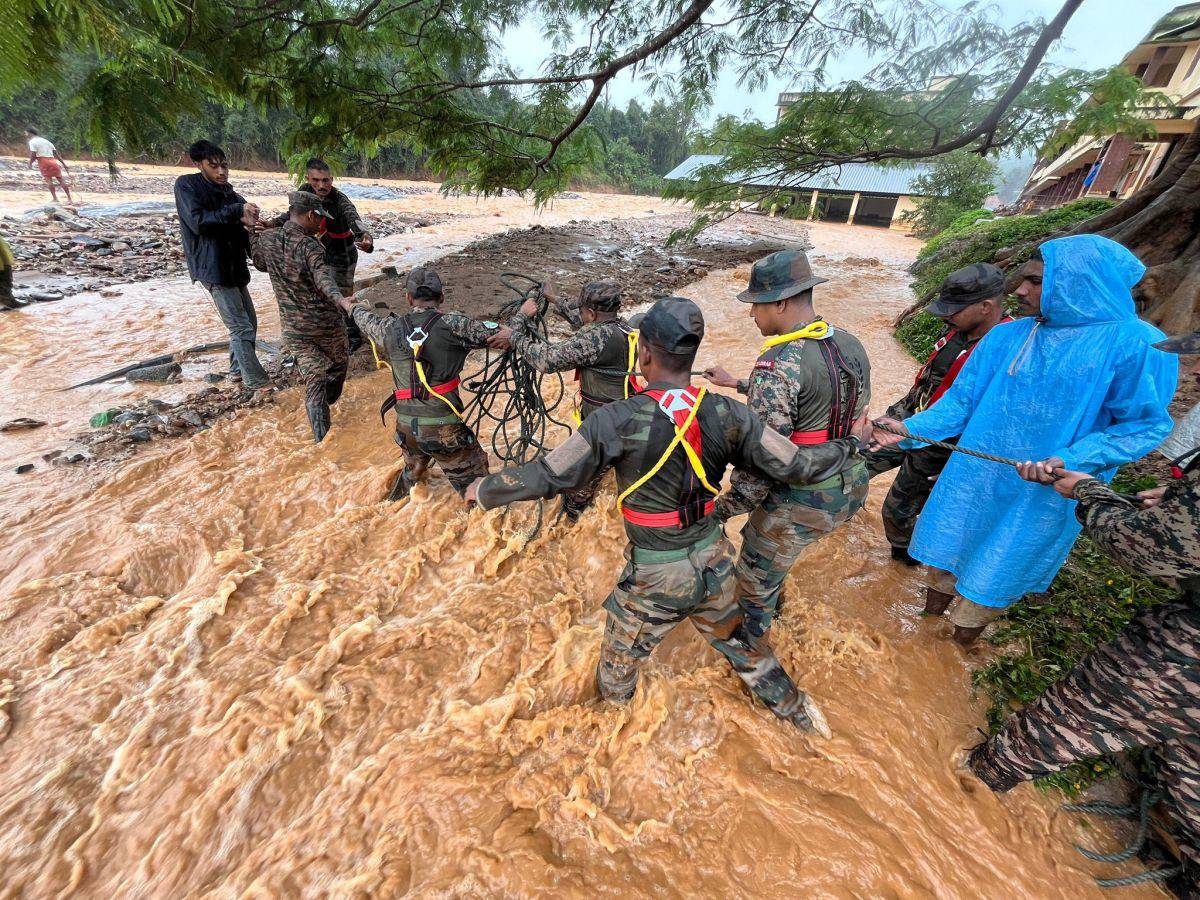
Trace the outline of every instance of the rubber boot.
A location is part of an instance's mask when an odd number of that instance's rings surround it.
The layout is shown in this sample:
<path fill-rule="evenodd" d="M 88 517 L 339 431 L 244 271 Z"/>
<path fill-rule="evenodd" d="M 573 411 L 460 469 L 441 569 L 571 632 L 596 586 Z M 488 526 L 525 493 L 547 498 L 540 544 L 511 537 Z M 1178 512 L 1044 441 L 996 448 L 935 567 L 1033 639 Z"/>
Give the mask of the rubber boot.
<path fill-rule="evenodd" d="M 946 610 L 955 598 L 954 594 L 943 592 L 927 587 L 925 591 L 926 601 L 921 614 L 931 616 L 941 616 Z"/>
<path fill-rule="evenodd" d="M 570 524 L 576 523 L 585 509 L 572 505 L 564 495 L 560 500 L 559 515 L 565 517 Z"/>
<path fill-rule="evenodd" d="M 328 405 L 323 403 L 307 403 L 306 407 L 315 443 L 320 443 L 324 438 L 330 429 L 331 425 L 330 410 Z"/>
<path fill-rule="evenodd" d="M 976 776 L 995 792 L 1004 793 L 1014 788 L 1025 779 L 1011 773 L 997 774 L 992 771 L 988 763 L 986 755 L 987 742 L 986 741 L 972 748 L 967 758 L 966 764 Z"/>
<path fill-rule="evenodd" d="M 956 643 L 965 648 L 972 646 L 985 629 L 987 625 L 977 627 L 967 628 L 960 626 L 955 626 L 953 637 Z"/>
<path fill-rule="evenodd" d="M 826 719 L 810 696 L 799 690 L 800 707 L 788 717 L 789 721 L 805 734 L 816 734 L 826 739 L 831 739 L 832 733 Z"/>
<path fill-rule="evenodd" d="M 28 305 L 25 301 L 18 300 L 15 296 L 7 295 L 0 293 L 0 308 L 7 310 L 16 310 Z"/>
<path fill-rule="evenodd" d="M 895 561 L 907 566 L 914 567 L 921 565 L 920 561 L 912 557 L 908 552 L 907 547 L 897 547 L 893 546 L 891 549 L 891 558 Z"/>
<path fill-rule="evenodd" d="M 397 475 L 393 484 L 386 498 L 387 502 L 396 502 L 409 496 L 412 486 L 407 476 L 409 471 L 403 468 Z"/>

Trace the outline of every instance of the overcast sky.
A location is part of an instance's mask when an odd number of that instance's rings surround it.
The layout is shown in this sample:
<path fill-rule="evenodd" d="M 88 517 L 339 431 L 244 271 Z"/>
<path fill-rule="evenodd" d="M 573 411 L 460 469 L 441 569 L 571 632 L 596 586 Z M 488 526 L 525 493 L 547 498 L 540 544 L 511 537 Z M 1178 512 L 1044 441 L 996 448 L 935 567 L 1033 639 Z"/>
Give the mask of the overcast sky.
<path fill-rule="evenodd" d="M 1158 18 L 1179 4 L 1168 0 L 1086 0 L 1068 24 L 1063 39 L 1051 55 L 1055 62 L 1070 66 L 1091 69 L 1116 64 L 1149 30 Z M 775 102 L 778 92 L 790 88 L 789 84 L 781 80 L 758 93 L 750 94 L 730 75 L 719 80 L 710 116 L 728 113 L 742 115 L 747 113 L 765 121 L 775 119 Z M 506 34 L 505 43 L 510 62 L 525 74 L 533 74 L 541 57 L 530 53 L 530 49 L 543 46 L 540 28 L 533 22 Z M 1006 22 L 1014 23 L 1034 17 L 1051 18 L 1061 6 L 1061 0 L 1019 0 L 1004 3 L 999 15 Z M 624 106 L 633 97 L 645 98 L 648 94 L 644 85 L 622 75 L 609 85 L 608 100 L 615 105 Z M 861 75 L 869 65 L 863 54 L 851 54 L 839 60 L 828 73 L 831 82 Z M 945 0 L 948 6 L 961 6 L 960 0 Z"/>

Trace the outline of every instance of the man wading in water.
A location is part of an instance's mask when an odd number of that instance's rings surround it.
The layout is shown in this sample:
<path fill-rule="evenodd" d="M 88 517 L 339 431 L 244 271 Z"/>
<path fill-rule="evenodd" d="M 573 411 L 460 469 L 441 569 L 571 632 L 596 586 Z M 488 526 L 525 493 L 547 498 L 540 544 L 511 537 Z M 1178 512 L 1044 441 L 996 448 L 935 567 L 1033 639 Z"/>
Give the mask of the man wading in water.
<path fill-rule="evenodd" d="M 748 289 L 738 295 L 766 340 L 749 378 L 736 380 L 721 366 L 705 372 L 710 381 L 747 395 L 747 404 L 767 425 L 799 446 L 813 446 L 851 435 L 853 424 L 863 416 L 870 400 L 870 364 L 859 340 L 843 329 L 831 327 L 814 312 L 812 289 L 827 280 L 813 276 L 806 254 L 787 249 L 767 256 L 753 265 Z M 804 548 L 851 518 L 866 502 L 869 477 L 860 457 L 848 457 L 845 467 L 819 482 L 798 487 L 771 481 L 751 472 L 735 471 L 729 489 L 717 503 L 715 517 L 721 522 L 750 511 L 751 516 L 742 530 L 743 545 L 735 568 L 737 579 L 736 597 L 745 617 L 745 628 L 758 639 L 766 635 L 779 605 L 783 581 Z"/>
<path fill-rule="evenodd" d="M 295 191 L 288 194 L 289 220 L 282 228 L 256 232 L 252 239 L 252 254 L 255 267 L 269 274 L 279 307 L 282 334 L 288 351 L 295 356 L 299 370 L 306 383 L 306 408 L 315 442 L 321 442 L 331 426 L 331 405 L 340 397 L 348 369 L 348 353 L 346 331 L 339 303 L 344 299 L 330 269 L 326 266 L 324 252 L 314 237 L 327 214 L 315 194 Z M 243 222 L 252 231 L 257 223 L 248 212 Z"/>
<path fill-rule="evenodd" d="M 322 220 L 315 236 L 324 249 L 326 263 L 343 295 L 348 296 L 354 292 L 354 280 L 359 250 L 373 252 L 373 239 L 352 201 L 334 186 L 330 166 L 322 159 L 313 156 L 306 163 L 306 181 L 298 190 L 316 194 L 328 216 Z M 363 345 L 361 333 L 352 320 L 347 319 L 346 325 L 351 355 Z M 264 228 L 282 227 L 288 219 L 286 212 L 262 224 Z"/>
<path fill-rule="evenodd" d="M 642 393 L 606 404 L 592 413 L 573 436 L 545 457 L 477 480 L 466 495 L 486 510 L 521 500 L 545 498 L 584 486 L 609 466 L 615 469 L 628 542 L 625 571 L 605 603 L 607 620 L 596 677 L 602 698 L 624 704 L 634 695 L 642 663 L 675 626 L 688 619 L 727 660 L 752 692 L 776 714 L 804 731 L 829 735 L 829 729 L 815 703 L 795 685 L 767 644 L 747 632 L 733 592 L 733 551 L 713 513 L 715 495 L 729 463 L 795 486 L 820 481 L 844 470 L 870 432 L 865 414 L 854 426 L 854 435 L 802 448 L 763 424 L 743 403 L 690 385 L 690 372 L 705 329 L 701 310 L 690 300 L 672 297 L 658 301 L 641 321 L 637 361 L 648 384 Z"/>
<path fill-rule="evenodd" d="M 513 319 L 512 346 L 514 351 L 539 372 L 558 372 L 574 369 L 579 383 L 578 419 L 580 423 L 605 404 L 637 393 L 638 387 L 634 376 L 637 333 L 620 315 L 621 287 L 611 280 L 586 284 L 575 301 L 558 298 L 548 291 L 543 294 L 565 320 L 579 330 L 567 340 L 551 343 L 537 339 L 532 332 L 532 323 L 538 312 L 537 302 L 532 299 L 525 301 Z M 563 492 L 562 512 L 573 523 L 590 506 L 604 476 L 603 472 L 579 490 Z"/>
<path fill-rule="evenodd" d="M 413 268 L 406 278 L 407 299 L 413 310 L 405 316 L 381 318 L 362 305 L 340 304 L 367 337 L 384 350 L 393 376 L 394 392 L 384 404 L 381 414 L 394 407 L 396 416 L 395 440 L 403 452 L 405 466 L 396 478 L 387 499 L 393 502 L 408 496 L 413 485 L 422 478 L 432 460 L 437 462 L 455 490 L 462 495 L 474 479 L 488 472 L 488 458 L 473 431 L 462 420 L 463 403 L 458 392 L 461 373 L 470 350 L 486 347 L 506 349 L 511 332 L 508 327 L 478 321 L 460 313 L 442 310 L 443 290 L 441 279 L 431 266 Z"/>

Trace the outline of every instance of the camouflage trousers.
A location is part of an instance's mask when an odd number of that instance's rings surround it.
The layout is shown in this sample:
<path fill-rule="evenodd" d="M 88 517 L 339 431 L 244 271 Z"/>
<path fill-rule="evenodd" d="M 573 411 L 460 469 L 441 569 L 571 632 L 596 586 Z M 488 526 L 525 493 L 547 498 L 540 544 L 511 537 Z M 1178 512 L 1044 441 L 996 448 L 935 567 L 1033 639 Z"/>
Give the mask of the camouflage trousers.
<path fill-rule="evenodd" d="M 339 288 L 345 297 L 353 293 L 357 259 L 345 265 L 336 265 L 330 264 L 330 269 Z M 349 346 L 349 353 L 353 354 L 365 342 L 358 326 L 348 314 L 343 314 Z"/>
<path fill-rule="evenodd" d="M 643 662 L 675 627 L 688 618 L 707 641 L 727 659 L 746 686 L 782 719 L 795 715 L 802 708 L 802 696 L 766 642 L 752 640 L 742 627 L 743 617 L 733 597 L 733 548 L 718 528 L 711 539 L 682 551 L 649 551 L 626 547 L 627 563 L 620 580 L 604 603 L 607 619 L 596 676 L 599 693 L 609 702 L 626 703 L 634 694 Z"/>
<path fill-rule="evenodd" d="M 330 427 L 330 406 L 340 398 L 348 370 L 348 349 L 345 331 L 340 328 L 322 336 L 284 334 L 287 351 L 295 357 L 299 371 L 305 383 L 305 403 L 315 439 L 320 442 Z"/>
<path fill-rule="evenodd" d="M 1005 790 L 1022 781 L 1054 773 L 1083 758 L 1141 747 L 1150 748 L 1157 761 L 1180 833 L 1181 848 L 1194 861 L 1200 863 L 1200 611 L 1193 604 L 1176 602 L 1140 611 L 1115 641 L 1096 650 L 1031 704 L 1008 719 L 1001 731 L 971 753 L 970 766 L 993 789 Z"/>
<path fill-rule="evenodd" d="M 793 564 L 806 546 L 833 531 L 862 508 L 867 498 L 869 477 L 864 466 L 856 465 L 845 472 L 818 484 L 797 488 L 782 486 L 773 488 L 763 503 L 752 512 L 742 531 L 742 549 L 736 565 L 736 598 L 745 618 L 745 629 L 757 639 L 766 633 L 778 608 L 782 585 Z"/>
<path fill-rule="evenodd" d="M 396 443 L 401 447 L 405 461 L 404 478 L 409 488 L 422 478 L 431 462 L 436 461 L 456 491 L 462 496 L 474 479 L 488 474 L 488 458 L 473 431 L 461 422 L 434 424 L 423 424 L 413 420 L 398 420 L 395 435 Z"/>
<path fill-rule="evenodd" d="M 869 453 L 864 458 L 871 478 L 896 468 L 900 468 L 883 502 L 882 515 L 885 534 L 891 546 L 907 550 L 918 518 L 933 489 L 934 481 L 929 480 L 940 474 L 952 452 L 936 447 L 930 447 L 908 450 L 893 446 Z"/>

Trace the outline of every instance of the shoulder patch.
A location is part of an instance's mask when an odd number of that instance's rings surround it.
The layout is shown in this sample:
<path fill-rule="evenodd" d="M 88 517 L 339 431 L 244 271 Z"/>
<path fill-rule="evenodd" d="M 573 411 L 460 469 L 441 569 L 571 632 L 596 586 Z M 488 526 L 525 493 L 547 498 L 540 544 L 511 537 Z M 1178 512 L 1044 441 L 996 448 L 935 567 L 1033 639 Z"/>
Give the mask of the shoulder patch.
<path fill-rule="evenodd" d="M 765 360 L 760 359 L 754 364 L 754 369 L 759 370 L 771 370 L 775 368 L 776 361 L 775 359 Z"/>

